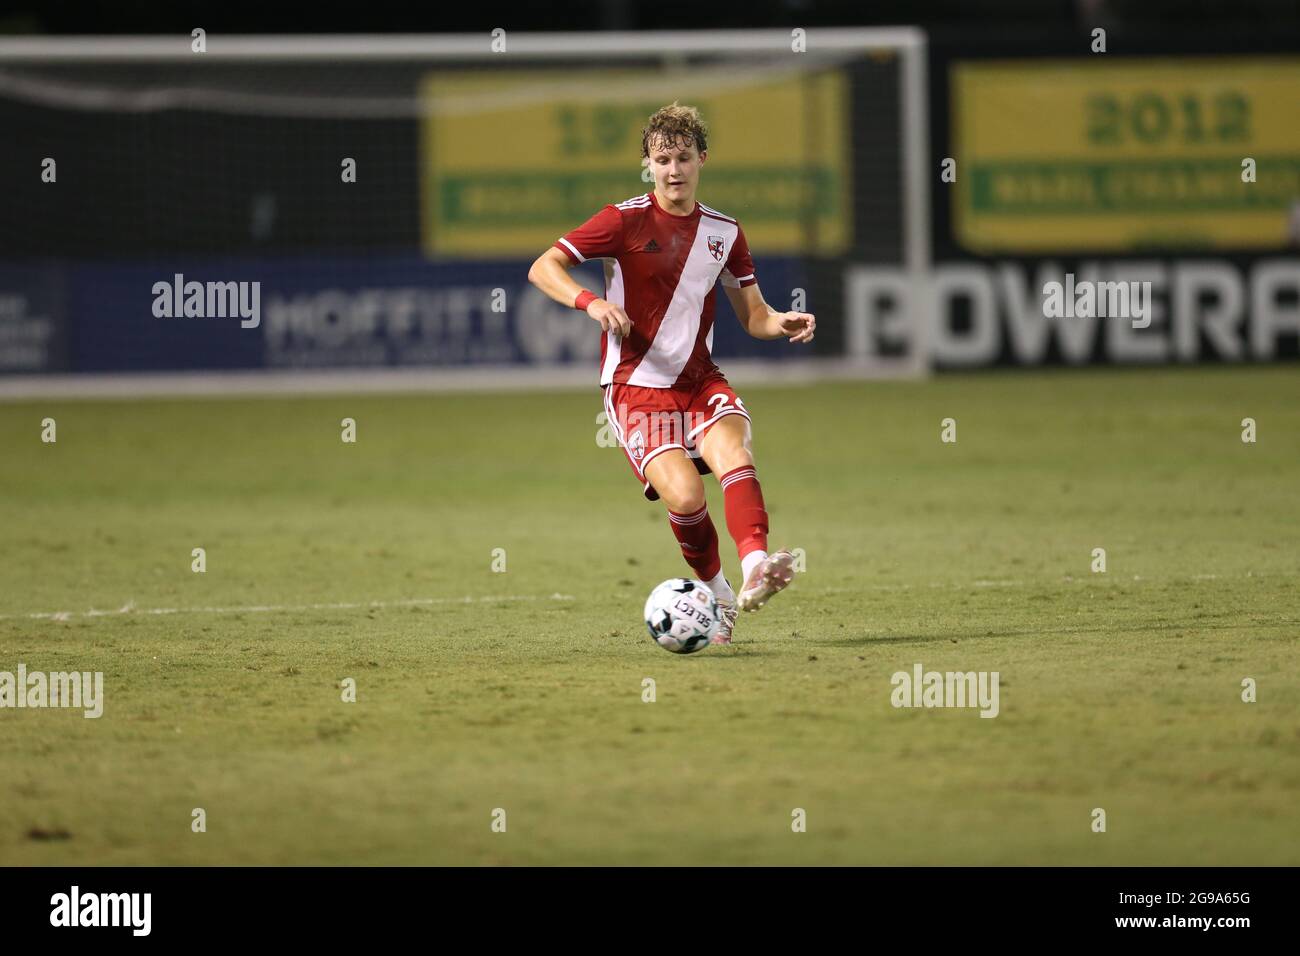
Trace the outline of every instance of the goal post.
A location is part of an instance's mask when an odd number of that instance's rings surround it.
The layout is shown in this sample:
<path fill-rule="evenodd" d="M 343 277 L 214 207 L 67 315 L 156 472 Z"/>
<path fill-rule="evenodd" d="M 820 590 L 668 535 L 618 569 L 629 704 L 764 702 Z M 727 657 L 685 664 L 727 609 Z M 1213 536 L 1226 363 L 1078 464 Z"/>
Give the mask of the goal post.
<path fill-rule="evenodd" d="M 601 208 L 652 188 L 640 160 L 640 131 L 650 111 L 672 100 L 698 105 L 710 127 L 710 155 L 697 198 L 742 222 L 753 249 L 761 288 L 772 306 L 817 312 L 819 332 L 812 349 L 746 339 L 720 294 L 715 352 L 723 369 L 767 381 L 921 374 L 928 370 L 922 306 L 931 253 L 926 39 L 919 28 L 532 33 L 506 31 L 469 35 L 236 36 L 0 39 L 0 119 L 16 147 L 0 153 L 0 174 L 10 186 L 0 222 L 0 392 L 46 377 L 103 373 L 279 373 L 347 371 L 350 389 L 371 372 L 440 387 L 590 384 L 600 336 L 526 283 L 527 265 L 552 242 Z M 155 314 L 150 287 L 176 278 L 250 284 L 261 290 L 257 323 Z M 862 299 L 862 270 L 883 272 L 910 290 L 887 315 Z"/>

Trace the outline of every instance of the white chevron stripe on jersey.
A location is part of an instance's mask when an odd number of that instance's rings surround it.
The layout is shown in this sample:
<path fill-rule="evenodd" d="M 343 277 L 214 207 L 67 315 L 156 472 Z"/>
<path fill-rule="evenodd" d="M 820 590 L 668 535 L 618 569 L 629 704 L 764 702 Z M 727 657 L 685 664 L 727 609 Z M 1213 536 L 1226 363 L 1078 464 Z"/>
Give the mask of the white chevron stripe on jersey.
<path fill-rule="evenodd" d="M 602 364 L 599 385 L 607 385 L 611 383 L 621 357 L 622 337 L 616 334 L 612 328 L 605 332 L 605 356 Z M 606 300 L 626 309 L 624 280 L 622 271 L 617 259 L 606 261 Z"/>
<path fill-rule="evenodd" d="M 733 246 L 738 234 L 738 226 L 732 223 L 701 217 L 691 248 L 684 263 L 671 299 L 650 346 L 628 379 L 628 384 L 649 387 L 671 387 L 690 359 L 699 331 L 705 300 L 717 281 L 722 265 Z M 724 251 L 721 262 L 710 250 L 708 244 L 710 236 L 722 238 Z"/>

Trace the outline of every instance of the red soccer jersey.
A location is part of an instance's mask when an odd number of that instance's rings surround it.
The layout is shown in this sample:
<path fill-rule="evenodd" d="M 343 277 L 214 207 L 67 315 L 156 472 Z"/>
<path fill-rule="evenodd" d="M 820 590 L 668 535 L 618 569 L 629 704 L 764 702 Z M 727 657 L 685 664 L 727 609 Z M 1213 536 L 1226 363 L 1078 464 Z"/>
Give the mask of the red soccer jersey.
<path fill-rule="evenodd" d="M 717 280 L 730 287 L 750 286 L 757 281 L 745 236 L 737 221 L 697 202 L 692 213 L 679 217 L 661 209 L 653 192 L 606 206 L 589 220 L 554 243 L 576 263 L 604 258 L 606 289 L 604 298 L 622 307 L 632 322 L 632 331 L 624 338 L 608 330 L 602 339 L 600 385 L 616 383 L 660 388 L 689 386 L 718 371 L 711 354 Z"/>

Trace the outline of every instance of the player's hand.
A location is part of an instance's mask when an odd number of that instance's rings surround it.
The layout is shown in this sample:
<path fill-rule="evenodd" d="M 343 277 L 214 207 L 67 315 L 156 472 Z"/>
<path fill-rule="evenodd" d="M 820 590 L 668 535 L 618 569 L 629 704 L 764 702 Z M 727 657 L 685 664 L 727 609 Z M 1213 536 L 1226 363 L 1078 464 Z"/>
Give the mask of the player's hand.
<path fill-rule="evenodd" d="M 620 306 L 603 299 L 597 298 L 588 305 L 587 312 L 590 317 L 599 322 L 603 331 L 608 331 L 612 328 L 617 335 L 626 336 L 630 333 L 632 325 L 631 320 Z"/>
<path fill-rule="evenodd" d="M 812 341 L 816 324 L 814 314 L 795 312 L 788 312 L 780 315 L 779 320 L 779 326 L 782 334 L 788 336 L 791 343 L 808 342 Z"/>

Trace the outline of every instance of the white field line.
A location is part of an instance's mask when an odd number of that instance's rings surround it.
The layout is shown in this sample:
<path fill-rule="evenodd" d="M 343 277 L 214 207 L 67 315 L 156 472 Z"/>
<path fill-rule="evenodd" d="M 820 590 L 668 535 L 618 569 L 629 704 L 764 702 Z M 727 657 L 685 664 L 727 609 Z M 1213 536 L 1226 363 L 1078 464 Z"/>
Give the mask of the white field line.
<path fill-rule="evenodd" d="M 257 605 L 222 607 L 158 608 L 136 608 L 133 601 L 115 610 L 91 609 L 83 612 L 67 611 L 6 614 L 0 614 L 0 621 L 21 619 L 65 621 L 77 618 L 94 618 L 135 614 L 143 615 L 271 613 L 322 610 L 347 610 L 377 608 L 395 608 L 452 604 L 534 601 L 573 601 L 576 597 L 556 592 L 549 595 L 513 595 L 422 598 L 385 601 L 321 603 L 290 605 Z M 1047 583 L 1070 584 L 1071 580 L 1031 582 L 1015 579 L 979 579 L 967 582 L 930 582 L 926 584 L 876 584 L 851 587 L 833 586 L 816 588 L 804 593 L 824 595 L 872 592 L 890 592 L 935 589 L 998 588 L 1042 585 Z M 1192 581 L 1215 580 L 1222 576 L 1215 574 L 1196 574 L 1187 579 Z M 1141 576 L 1133 575 L 1132 581 L 1144 580 Z M 1240 577 L 1257 577 L 1251 572 Z"/>
<path fill-rule="evenodd" d="M 0 402 L 50 399 L 87 399 L 136 400 L 148 397 L 245 398 L 255 396 L 464 392 L 546 390 L 597 390 L 592 368 L 585 363 L 542 367 L 487 365 L 465 368 L 428 368 L 248 370 L 129 373 L 73 373 L 0 377 Z M 725 361 L 728 380 L 742 386 L 809 386 L 828 381 L 916 377 L 915 371 L 895 363 L 864 358 L 822 358 L 773 360 L 737 359 Z"/>
<path fill-rule="evenodd" d="M 411 607 L 444 604 L 469 604 L 508 601 L 573 601 L 573 595 L 554 593 L 545 596 L 525 595 L 474 596 L 406 599 L 387 601 L 315 603 L 294 605 L 256 605 L 221 607 L 157 608 L 136 608 L 132 601 L 117 610 L 92 609 L 84 612 L 66 611 L 0 615 L 0 620 L 23 619 L 65 621 L 77 618 L 92 618 L 129 615 L 216 614 L 242 614 L 287 612 L 321 610 L 340 610 Z"/>

